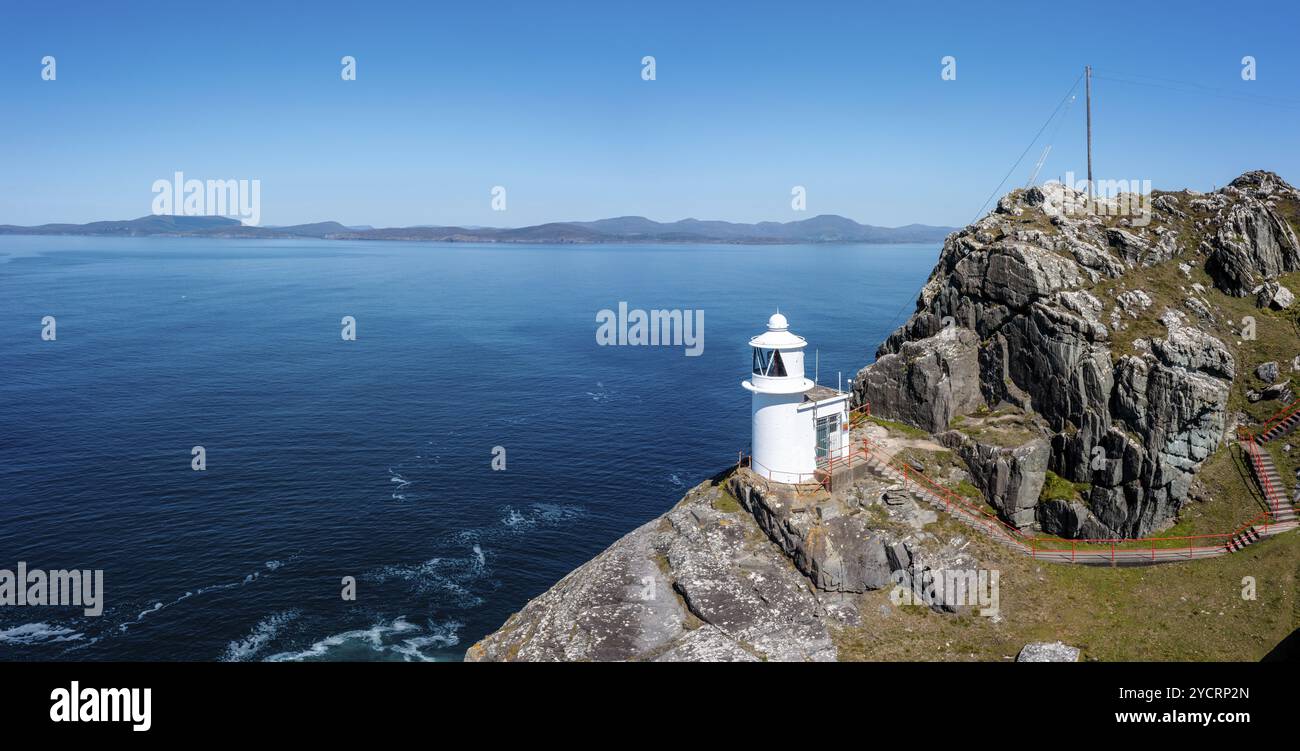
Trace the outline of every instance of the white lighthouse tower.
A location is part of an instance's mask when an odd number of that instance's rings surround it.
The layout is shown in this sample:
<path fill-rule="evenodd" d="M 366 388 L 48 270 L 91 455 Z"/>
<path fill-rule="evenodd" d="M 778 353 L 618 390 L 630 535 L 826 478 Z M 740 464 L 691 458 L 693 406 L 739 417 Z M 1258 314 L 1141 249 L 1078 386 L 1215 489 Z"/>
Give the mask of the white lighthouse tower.
<path fill-rule="evenodd" d="M 752 447 L 751 470 L 770 480 L 790 484 L 814 481 L 819 466 L 826 466 L 831 459 L 848 456 L 848 394 L 817 385 L 805 377 L 804 358 L 805 339 L 791 332 L 786 317 L 778 312 L 769 318 L 766 332 L 750 339 L 753 357 L 751 378 L 741 383 L 752 395 Z"/>

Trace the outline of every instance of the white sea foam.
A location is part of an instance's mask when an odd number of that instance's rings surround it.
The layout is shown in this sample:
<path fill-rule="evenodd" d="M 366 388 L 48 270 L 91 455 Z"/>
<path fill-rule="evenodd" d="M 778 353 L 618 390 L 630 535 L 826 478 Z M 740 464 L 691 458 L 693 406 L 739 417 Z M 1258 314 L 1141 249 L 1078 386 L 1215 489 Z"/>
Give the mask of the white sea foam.
<path fill-rule="evenodd" d="M 435 658 L 424 653 L 424 649 L 435 648 L 447 648 L 457 645 L 460 640 L 457 632 L 463 627 L 463 623 L 456 621 L 451 621 L 440 625 L 429 623 L 429 634 L 413 637 L 403 640 L 401 644 L 396 644 L 389 647 L 391 651 L 401 655 L 405 661 L 433 662 Z"/>
<path fill-rule="evenodd" d="M 390 621 L 380 620 L 367 629 L 356 629 L 328 636 L 301 650 L 277 653 L 266 657 L 265 661 L 277 662 L 340 659 L 355 659 L 362 656 L 376 654 L 397 656 L 406 661 L 433 661 L 433 657 L 423 651 L 430 648 L 445 648 L 459 644 L 458 630 L 464 625 L 454 620 L 441 625 L 429 622 L 426 630 L 406 620 L 404 615 Z"/>
<path fill-rule="evenodd" d="M 638 395 L 634 393 L 630 394 L 608 388 L 601 382 L 597 382 L 595 391 L 586 391 L 585 394 L 590 397 L 593 402 L 602 402 L 621 401 L 626 399 L 636 402 L 641 402 L 642 398 Z"/>
<path fill-rule="evenodd" d="M 407 479 L 399 472 L 394 471 L 392 468 L 388 468 L 390 482 L 395 486 L 391 496 L 391 500 L 402 501 L 406 500 L 406 495 L 403 491 L 409 486 L 413 484 L 413 481 Z"/>
<path fill-rule="evenodd" d="M 526 526 L 530 526 L 536 522 L 524 516 L 517 510 L 512 507 L 507 506 L 505 509 L 506 515 L 502 520 L 502 524 L 507 527 L 513 529 L 520 529 Z"/>
<path fill-rule="evenodd" d="M 221 658 L 222 661 L 242 661 L 251 658 L 277 636 L 282 627 L 299 616 L 300 612 L 296 610 L 291 610 L 269 616 L 261 620 L 244 639 L 230 642 Z"/>
<path fill-rule="evenodd" d="M 473 607 L 483 603 L 483 599 L 469 590 L 469 585 L 487 575 L 487 556 L 481 545 L 473 541 L 477 536 L 477 532 L 463 532 L 457 538 L 469 547 L 467 557 L 435 557 L 418 564 L 410 565 L 395 564 L 382 567 L 363 575 L 364 579 L 380 583 L 395 580 L 407 582 L 414 593 L 436 595 L 451 595 L 454 602 L 461 607 Z"/>
<path fill-rule="evenodd" d="M 207 586 L 186 592 L 182 595 L 168 602 L 158 601 L 143 610 L 132 620 L 119 624 L 118 631 L 125 632 L 131 626 L 143 621 L 145 617 L 171 607 L 192 597 L 198 596 L 212 592 L 232 589 L 250 584 L 258 580 L 262 576 L 262 571 L 255 571 L 246 575 L 241 581 Z M 273 572 L 284 566 L 285 562 L 277 560 L 272 560 L 264 563 L 265 570 Z M 290 558 L 290 562 L 298 556 L 296 554 Z"/>
<path fill-rule="evenodd" d="M 153 606 L 140 612 L 135 621 L 141 620 L 147 615 L 163 608 L 164 606 L 162 602 L 156 602 Z M 178 602 L 189 597 L 193 593 L 187 592 L 186 594 L 174 601 L 174 602 Z"/>
<path fill-rule="evenodd" d="M 4 630 L 0 630 L 0 644 L 6 644 L 24 646 L 65 642 L 83 639 L 85 635 L 69 628 L 42 622 L 34 622 L 25 624 Z"/>
<path fill-rule="evenodd" d="M 585 509 L 579 506 L 555 504 L 533 503 L 523 512 L 509 505 L 502 507 L 504 515 L 501 522 L 508 530 L 517 533 L 542 525 L 546 525 L 560 522 L 579 517 L 585 513 Z"/>

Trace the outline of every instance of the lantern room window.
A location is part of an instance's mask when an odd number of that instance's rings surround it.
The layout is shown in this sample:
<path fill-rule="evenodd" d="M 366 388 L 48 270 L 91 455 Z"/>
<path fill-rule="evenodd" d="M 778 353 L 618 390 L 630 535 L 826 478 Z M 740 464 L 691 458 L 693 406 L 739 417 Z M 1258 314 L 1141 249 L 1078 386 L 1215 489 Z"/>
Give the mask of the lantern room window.
<path fill-rule="evenodd" d="M 774 377 L 783 377 L 787 375 L 779 350 L 772 350 L 759 347 L 753 347 L 753 374 Z"/>

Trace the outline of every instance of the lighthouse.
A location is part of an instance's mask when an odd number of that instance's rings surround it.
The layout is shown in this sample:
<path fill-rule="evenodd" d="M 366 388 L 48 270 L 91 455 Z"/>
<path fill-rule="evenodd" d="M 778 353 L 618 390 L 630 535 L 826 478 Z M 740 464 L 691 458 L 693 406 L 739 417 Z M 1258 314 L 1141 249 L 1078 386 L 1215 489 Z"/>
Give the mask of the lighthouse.
<path fill-rule="evenodd" d="M 836 459 L 848 456 L 848 394 L 816 384 L 805 376 L 804 364 L 806 340 L 790 331 L 787 318 L 778 312 L 769 317 L 766 331 L 750 339 L 752 354 L 752 376 L 741 385 L 751 393 L 752 445 L 751 470 L 772 481 L 793 484 L 815 481 L 818 470 L 827 468 Z"/>

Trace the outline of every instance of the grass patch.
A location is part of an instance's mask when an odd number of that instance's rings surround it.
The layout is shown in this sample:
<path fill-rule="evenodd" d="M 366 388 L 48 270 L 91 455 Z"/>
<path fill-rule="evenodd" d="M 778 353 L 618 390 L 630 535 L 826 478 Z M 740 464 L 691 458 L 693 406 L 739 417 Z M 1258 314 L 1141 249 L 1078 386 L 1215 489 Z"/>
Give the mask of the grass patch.
<path fill-rule="evenodd" d="M 873 416 L 868 419 L 875 424 L 885 428 L 891 432 L 897 434 L 910 438 L 925 439 L 930 437 L 930 434 L 923 430 L 907 424 Z"/>
<path fill-rule="evenodd" d="M 1048 469 L 1045 474 L 1045 480 L 1039 497 L 1039 501 L 1051 501 L 1055 500 L 1072 501 L 1090 490 L 1090 485 L 1083 483 L 1074 483 L 1061 477 Z"/>
<path fill-rule="evenodd" d="M 1042 432 L 1036 428 L 1028 417 L 1023 415 L 999 415 L 995 413 L 989 417 L 952 422 L 949 426 L 982 444 L 1011 448 L 1023 446 L 1036 438 L 1044 437 Z"/>
<path fill-rule="evenodd" d="M 1188 502 L 1180 512 L 1178 525 L 1161 535 L 1178 534 L 1198 535 L 1230 532 L 1257 518 L 1266 511 L 1265 502 L 1239 448 L 1232 444 L 1222 448 L 1201 465 L 1196 477 L 1208 499 L 1204 502 Z"/>
<path fill-rule="evenodd" d="M 724 488 L 718 492 L 711 504 L 715 510 L 726 513 L 736 513 L 742 511 L 743 508 L 737 499 L 728 491 Z"/>
<path fill-rule="evenodd" d="M 1084 661 L 1258 661 L 1293 631 L 1300 616 L 1297 590 L 1300 585 L 1300 531 L 1262 541 L 1240 553 L 1210 559 L 1143 567 L 1095 567 L 1045 563 L 1021 556 L 982 538 L 973 538 L 971 549 L 981 567 L 999 570 L 1000 622 L 976 615 L 960 616 L 903 612 L 889 603 L 889 588 L 863 594 L 858 605 L 863 619 L 860 626 L 831 629 L 841 660 L 904 661 L 1011 661 L 1026 642 L 1059 640 L 1082 649 Z M 1257 600 L 1242 600 L 1242 578 L 1256 577 Z"/>
<path fill-rule="evenodd" d="M 946 450 L 936 451 L 924 450 L 910 447 L 901 450 L 894 456 L 897 463 L 925 467 L 922 473 L 929 480 L 942 487 L 975 502 L 974 505 L 991 515 L 996 516 L 998 511 L 989 504 L 983 492 L 970 481 L 969 467 L 955 452 Z"/>

